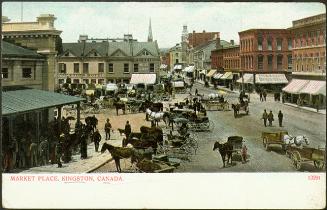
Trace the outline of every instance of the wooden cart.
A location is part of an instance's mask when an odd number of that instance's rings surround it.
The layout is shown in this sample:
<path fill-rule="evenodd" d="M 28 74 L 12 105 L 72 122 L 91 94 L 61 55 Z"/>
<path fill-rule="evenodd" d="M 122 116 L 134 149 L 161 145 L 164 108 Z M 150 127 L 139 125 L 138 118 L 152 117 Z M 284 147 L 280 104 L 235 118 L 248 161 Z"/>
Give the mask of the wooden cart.
<path fill-rule="evenodd" d="M 307 162 L 313 162 L 314 166 L 319 169 L 323 169 L 325 165 L 326 161 L 326 152 L 324 148 L 317 148 L 305 147 L 301 148 L 297 147 L 288 147 L 286 153 L 291 159 L 295 168 L 298 170 L 300 170 L 302 166 L 302 163 Z"/>
<path fill-rule="evenodd" d="M 285 134 L 286 135 L 289 133 L 286 131 L 279 131 L 277 132 L 262 132 L 262 139 L 264 148 L 268 151 L 269 150 L 269 146 L 273 144 L 274 145 L 281 145 L 282 148 L 285 152 L 286 150 L 286 145 L 283 140 Z"/>

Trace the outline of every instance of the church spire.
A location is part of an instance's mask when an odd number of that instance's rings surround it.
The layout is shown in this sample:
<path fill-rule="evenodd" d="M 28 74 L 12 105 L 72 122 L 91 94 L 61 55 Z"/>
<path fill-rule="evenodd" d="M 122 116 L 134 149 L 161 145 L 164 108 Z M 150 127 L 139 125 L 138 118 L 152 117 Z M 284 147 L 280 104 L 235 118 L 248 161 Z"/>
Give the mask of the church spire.
<path fill-rule="evenodd" d="M 149 27 L 148 38 L 148 42 L 153 42 L 152 31 L 151 23 L 151 19 L 150 17 L 149 23 Z"/>

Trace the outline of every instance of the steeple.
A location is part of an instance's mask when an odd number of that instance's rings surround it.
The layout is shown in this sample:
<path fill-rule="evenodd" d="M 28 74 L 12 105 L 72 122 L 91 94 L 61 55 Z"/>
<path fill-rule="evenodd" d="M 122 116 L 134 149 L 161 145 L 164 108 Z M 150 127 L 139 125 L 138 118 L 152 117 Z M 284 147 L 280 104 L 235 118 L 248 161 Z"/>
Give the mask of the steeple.
<path fill-rule="evenodd" d="M 149 23 L 149 27 L 148 38 L 148 42 L 153 42 L 152 31 L 151 23 L 151 19 L 150 17 Z"/>

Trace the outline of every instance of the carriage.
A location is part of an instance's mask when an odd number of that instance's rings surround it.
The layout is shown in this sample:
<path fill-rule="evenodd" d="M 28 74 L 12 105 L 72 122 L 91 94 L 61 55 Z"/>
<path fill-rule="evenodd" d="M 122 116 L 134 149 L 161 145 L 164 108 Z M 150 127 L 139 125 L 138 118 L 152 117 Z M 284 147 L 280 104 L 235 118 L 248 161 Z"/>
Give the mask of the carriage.
<path fill-rule="evenodd" d="M 229 110 L 229 104 L 226 100 L 222 102 L 217 100 L 209 100 L 205 102 L 206 109 L 209 111 L 217 110 L 220 111 L 225 111 Z"/>
<path fill-rule="evenodd" d="M 212 131 L 214 128 L 214 124 L 208 117 L 204 116 L 199 116 L 195 118 L 176 118 L 173 120 L 175 124 L 180 125 L 181 125 L 184 123 L 186 123 L 189 129 L 189 130 L 197 132 L 202 131 Z"/>
<path fill-rule="evenodd" d="M 262 132 L 262 139 L 263 145 L 267 152 L 268 150 L 269 152 L 269 146 L 272 145 L 281 145 L 283 151 L 284 150 L 285 152 L 286 148 L 286 145 L 284 141 L 283 142 L 284 135 L 288 135 L 288 132 L 286 131 L 279 131 L 277 132 Z"/>
<path fill-rule="evenodd" d="M 234 117 L 236 118 L 239 114 L 240 111 L 246 112 L 245 113 L 247 116 L 249 113 L 249 107 L 248 103 L 250 102 L 246 101 L 243 101 L 242 103 L 234 104 L 232 104 L 232 108 L 234 111 Z"/>
<path fill-rule="evenodd" d="M 319 169 L 323 169 L 325 165 L 326 161 L 326 152 L 324 148 L 317 148 L 305 147 L 301 148 L 297 147 L 288 147 L 286 151 L 286 153 L 291 159 L 295 168 L 298 170 L 300 170 L 304 162 L 313 162 L 315 168 Z"/>
<path fill-rule="evenodd" d="M 233 144 L 233 153 L 235 153 L 239 155 L 241 155 L 241 151 L 243 146 L 243 137 L 239 136 L 229 136 L 227 140 L 227 142 L 231 144 L 232 146 Z"/>
<path fill-rule="evenodd" d="M 186 86 L 184 81 L 173 81 L 171 82 L 172 84 L 173 89 L 174 87 L 175 93 L 186 93 Z"/>
<path fill-rule="evenodd" d="M 132 113 L 137 113 L 139 112 L 142 105 L 143 101 L 139 100 L 128 100 L 126 103 L 126 107 L 129 112 Z"/>

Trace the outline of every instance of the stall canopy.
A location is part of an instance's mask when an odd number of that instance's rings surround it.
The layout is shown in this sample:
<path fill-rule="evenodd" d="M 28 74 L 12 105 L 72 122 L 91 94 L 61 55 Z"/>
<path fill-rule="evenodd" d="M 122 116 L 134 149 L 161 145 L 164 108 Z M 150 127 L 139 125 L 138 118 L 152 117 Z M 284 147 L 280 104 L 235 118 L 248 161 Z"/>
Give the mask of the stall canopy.
<path fill-rule="evenodd" d="M 182 70 L 182 65 L 178 64 L 174 66 L 174 70 Z"/>
<path fill-rule="evenodd" d="M 290 83 L 285 87 L 282 90 L 285 92 L 293 94 L 297 94 L 300 93 L 300 90 L 309 83 L 309 80 L 292 79 Z"/>
<path fill-rule="evenodd" d="M 186 72 L 188 73 L 193 72 L 195 67 L 193 66 L 189 66 L 187 67 L 186 67 L 181 71 Z"/>
<path fill-rule="evenodd" d="M 184 82 L 182 81 L 174 81 L 173 83 L 172 81 L 172 86 L 175 87 L 184 87 Z"/>
<path fill-rule="evenodd" d="M 253 84 L 253 74 L 249 74 L 245 73 L 243 76 L 244 82 L 245 83 L 249 84 Z M 243 77 L 239 78 L 236 82 L 238 83 L 242 83 L 242 78 Z"/>
<path fill-rule="evenodd" d="M 256 74 L 255 77 L 255 83 L 258 84 L 287 84 L 288 82 L 285 75 L 283 74 Z"/>
<path fill-rule="evenodd" d="M 106 91 L 113 91 L 118 90 L 118 88 L 117 84 L 111 83 L 107 84 L 104 86 L 104 87 Z"/>
<path fill-rule="evenodd" d="M 232 72 L 227 72 L 221 77 L 220 78 L 220 79 L 227 80 L 232 80 L 233 79 L 233 75 Z"/>
<path fill-rule="evenodd" d="M 204 69 L 200 71 L 199 74 L 206 74 L 206 69 L 205 71 Z"/>
<path fill-rule="evenodd" d="M 218 79 L 224 75 L 220 73 L 216 73 L 218 74 L 215 74 L 213 78 L 216 79 Z"/>
<path fill-rule="evenodd" d="M 206 76 L 208 77 L 212 77 L 217 71 L 218 70 L 210 70 L 207 74 Z"/>
<path fill-rule="evenodd" d="M 65 95 L 53 92 L 33 89 L 26 89 L 24 90 L 6 91 L 2 92 L 2 115 L 6 115 L 24 113 L 36 110 L 44 109 L 54 107 L 61 105 L 65 105 L 77 103 L 86 99 L 83 98 Z"/>
<path fill-rule="evenodd" d="M 155 84 L 156 80 L 156 74 L 132 74 L 130 82 L 130 84 Z"/>
<path fill-rule="evenodd" d="M 167 67 L 167 65 L 165 64 L 161 64 L 160 67 L 160 69 L 166 69 Z"/>
<path fill-rule="evenodd" d="M 325 96 L 326 96 L 326 81 L 321 81 L 309 80 L 309 81 L 300 91 L 301 93 L 313 95 L 317 95 L 321 94 Z"/>

